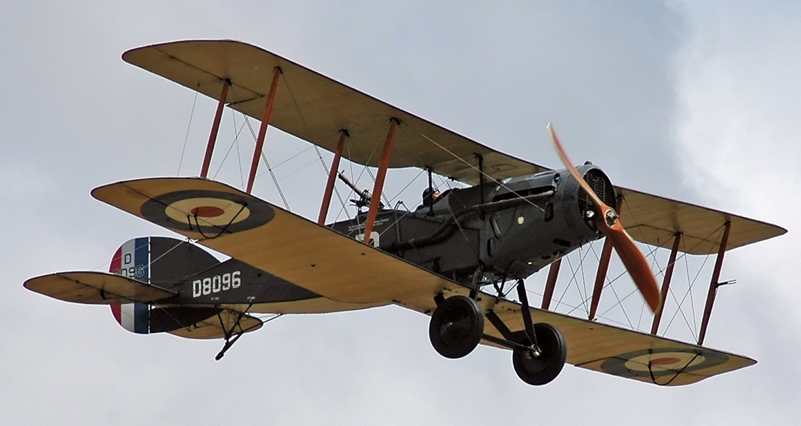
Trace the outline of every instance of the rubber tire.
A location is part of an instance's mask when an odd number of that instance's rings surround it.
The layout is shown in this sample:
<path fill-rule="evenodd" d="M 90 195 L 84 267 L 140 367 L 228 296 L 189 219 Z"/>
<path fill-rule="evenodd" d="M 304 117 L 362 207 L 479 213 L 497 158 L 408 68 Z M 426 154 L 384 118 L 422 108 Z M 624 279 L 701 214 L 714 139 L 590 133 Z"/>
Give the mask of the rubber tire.
<path fill-rule="evenodd" d="M 520 379 L 529 384 L 537 386 L 544 385 L 554 380 L 560 373 L 565 363 L 567 354 L 567 345 L 563 334 L 555 326 L 545 323 L 534 324 L 538 345 L 543 354 L 535 358 L 529 357 L 528 351 L 517 349 L 513 350 L 513 364 L 515 371 Z M 517 343 L 530 344 L 529 340 L 524 331 L 515 333 L 514 339 Z"/>
<path fill-rule="evenodd" d="M 467 297 L 459 295 L 446 299 L 437 307 L 432 316 L 429 326 L 429 335 L 432 346 L 442 356 L 452 359 L 462 358 L 472 352 L 478 345 L 483 335 L 484 329 L 484 315 L 476 301 Z"/>

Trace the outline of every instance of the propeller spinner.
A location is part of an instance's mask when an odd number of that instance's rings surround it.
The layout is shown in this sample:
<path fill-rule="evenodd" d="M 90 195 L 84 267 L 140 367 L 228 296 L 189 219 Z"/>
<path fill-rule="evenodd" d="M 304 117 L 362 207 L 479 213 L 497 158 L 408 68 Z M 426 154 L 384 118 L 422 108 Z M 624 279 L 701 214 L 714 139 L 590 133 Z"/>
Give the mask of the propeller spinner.
<path fill-rule="evenodd" d="M 645 300 L 654 313 L 659 308 L 661 296 L 659 289 L 645 257 L 625 230 L 615 209 L 603 203 L 590 186 L 572 164 L 568 157 L 551 125 L 547 124 L 547 128 L 555 148 L 563 164 L 592 200 L 596 209 L 595 222 L 598 228 L 611 242 Z"/>

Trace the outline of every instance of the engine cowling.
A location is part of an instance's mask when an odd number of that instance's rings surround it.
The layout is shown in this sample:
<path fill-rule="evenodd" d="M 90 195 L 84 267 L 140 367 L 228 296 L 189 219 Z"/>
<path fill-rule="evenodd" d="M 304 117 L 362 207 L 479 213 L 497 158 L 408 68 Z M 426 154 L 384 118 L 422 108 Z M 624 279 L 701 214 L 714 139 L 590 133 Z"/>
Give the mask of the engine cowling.
<path fill-rule="evenodd" d="M 498 273 L 511 277 L 524 278 L 536 272 L 556 259 L 586 243 L 602 237 L 593 223 L 593 203 L 586 193 L 567 171 L 549 171 L 543 173 L 511 179 L 493 193 L 493 201 L 514 197 L 553 191 L 553 195 L 536 203 L 536 205 L 522 204 L 514 208 L 494 213 L 488 218 L 482 240 L 482 262 Z M 616 205 L 616 196 L 614 188 L 606 174 L 596 166 L 588 164 L 577 168 L 603 201 L 609 205 Z"/>

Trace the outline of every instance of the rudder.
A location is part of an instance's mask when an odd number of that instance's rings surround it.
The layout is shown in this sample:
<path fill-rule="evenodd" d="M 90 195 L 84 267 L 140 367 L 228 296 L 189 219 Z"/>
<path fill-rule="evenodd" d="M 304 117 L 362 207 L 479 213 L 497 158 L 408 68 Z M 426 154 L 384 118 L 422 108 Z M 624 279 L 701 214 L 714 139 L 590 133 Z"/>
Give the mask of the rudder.
<path fill-rule="evenodd" d="M 220 263 L 214 256 L 189 242 L 167 237 L 140 237 L 128 241 L 119 247 L 112 258 L 110 272 L 163 288 L 169 289 L 187 277 L 212 267 Z M 158 324 L 162 315 L 151 315 L 151 311 L 163 308 L 154 308 L 145 303 L 111 304 L 112 314 L 117 322 L 126 330 L 139 334 L 148 334 L 156 332 L 166 331 L 166 324 Z"/>

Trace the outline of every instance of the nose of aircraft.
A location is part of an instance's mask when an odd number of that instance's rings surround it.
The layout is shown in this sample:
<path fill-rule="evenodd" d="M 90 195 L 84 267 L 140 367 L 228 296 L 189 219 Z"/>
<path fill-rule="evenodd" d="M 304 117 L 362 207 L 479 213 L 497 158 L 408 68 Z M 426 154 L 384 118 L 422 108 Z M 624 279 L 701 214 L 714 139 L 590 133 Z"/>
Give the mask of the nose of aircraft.
<path fill-rule="evenodd" d="M 565 167 L 591 199 L 595 208 L 595 214 L 594 219 L 597 227 L 611 242 L 645 300 L 654 313 L 660 307 L 661 296 L 658 286 L 645 257 L 625 230 L 616 211 L 601 200 L 593 188 L 581 175 L 572 164 L 568 157 L 551 125 L 549 123 L 547 128 L 554 146 Z"/>

